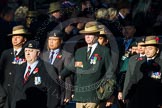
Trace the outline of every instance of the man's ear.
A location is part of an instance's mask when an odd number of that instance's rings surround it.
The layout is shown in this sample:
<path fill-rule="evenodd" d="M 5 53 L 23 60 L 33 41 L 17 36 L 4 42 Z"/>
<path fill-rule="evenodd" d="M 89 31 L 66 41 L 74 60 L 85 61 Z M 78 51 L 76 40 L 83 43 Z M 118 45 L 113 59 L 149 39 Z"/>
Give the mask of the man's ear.
<path fill-rule="evenodd" d="M 37 51 L 37 56 L 41 55 L 40 54 L 40 50 Z"/>
<path fill-rule="evenodd" d="M 158 54 L 159 53 L 159 49 L 158 47 L 156 53 Z"/>
<path fill-rule="evenodd" d="M 61 43 L 62 45 L 63 41 L 61 38 Z"/>
<path fill-rule="evenodd" d="M 25 38 L 23 39 L 23 43 L 24 45 L 27 40 L 27 38 Z"/>
<path fill-rule="evenodd" d="M 109 40 L 107 38 L 105 41 L 105 45 L 108 44 Z"/>

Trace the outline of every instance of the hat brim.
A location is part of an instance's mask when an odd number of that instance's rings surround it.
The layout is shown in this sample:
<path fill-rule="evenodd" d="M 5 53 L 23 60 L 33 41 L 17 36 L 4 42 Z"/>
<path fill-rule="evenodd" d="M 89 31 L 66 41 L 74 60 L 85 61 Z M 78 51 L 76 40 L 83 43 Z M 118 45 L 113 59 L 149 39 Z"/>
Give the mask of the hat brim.
<path fill-rule="evenodd" d="M 49 14 L 60 11 L 62 10 L 60 9 L 56 10 L 54 10 L 48 11 L 48 15 Z"/>
<path fill-rule="evenodd" d="M 155 44 L 151 43 L 153 44 L 149 43 L 147 44 L 142 44 L 139 46 L 153 46 L 158 45 L 162 45 L 162 43 L 153 43 Z"/>
<path fill-rule="evenodd" d="M 102 37 L 107 38 L 107 35 L 105 34 L 99 34 L 99 37 Z"/>
<path fill-rule="evenodd" d="M 18 35 L 23 36 L 28 36 L 32 34 L 30 33 L 20 33 L 18 34 L 8 34 L 8 36 L 14 36 Z"/>
<path fill-rule="evenodd" d="M 82 30 L 78 32 L 81 34 L 93 34 L 100 33 L 100 30 L 88 31 Z"/>

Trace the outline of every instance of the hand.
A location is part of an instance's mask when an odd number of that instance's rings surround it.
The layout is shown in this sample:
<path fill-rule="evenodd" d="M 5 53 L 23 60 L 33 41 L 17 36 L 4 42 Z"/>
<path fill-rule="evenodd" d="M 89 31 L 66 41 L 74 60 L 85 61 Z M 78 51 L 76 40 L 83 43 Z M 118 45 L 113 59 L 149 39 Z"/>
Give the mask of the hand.
<path fill-rule="evenodd" d="M 60 75 L 57 77 L 61 80 L 62 77 Z"/>
<path fill-rule="evenodd" d="M 125 99 L 127 100 L 123 100 L 123 103 L 128 103 L 129 101 L 129 99 Z"/>
<path fill-rule="evenodd" d="M 84 25 L 86 25 L 82 22 L 81 22 L 77 24 L 77 29 L 82 30 L 80 29 L 84 29 Z"/>
<path fill-rule="evenodd" d="M 70 100 L 71 99 L 64 99 L 64 103 L 68 103 Z"/>
<path fill-rule="evenodd" d="M 65 28 L 65 32 L 68 34 L 70 34 L 74 27 L 75 26 L 69 25 L 66 27 Z"/>
<path fill-rule="evenodd" d="M 106 101 L 106 107 L 110 107 L 113 103 L 108 101 L 107 103 Z"/>
<path fill-rule="evenodd" d="M 74 94 L 73 95 L 72 93 L 71 98 L 74 98 Z"/>
<path fill-rule="evenodd" d="M 83 63 L 80 61 L 76 61 L 75 63 L 75 67 L 82 67 L 83 69 Z"/>
<path fill-rule="evenodd" d="M 113 104 L 115 97 L 113 94 L 107 101 L 106 103 L 106 107 L 109 107 Z"/>
<path fill-rule="evenodd" d="M 6 98 L 4 97 L 0 97 L 0 108 L 4 106 Z"/>
<path fill-rule="evenodd" d="M 122 92 L 118 92 L 118 100 L 122 100 L 123 99 Z"/>

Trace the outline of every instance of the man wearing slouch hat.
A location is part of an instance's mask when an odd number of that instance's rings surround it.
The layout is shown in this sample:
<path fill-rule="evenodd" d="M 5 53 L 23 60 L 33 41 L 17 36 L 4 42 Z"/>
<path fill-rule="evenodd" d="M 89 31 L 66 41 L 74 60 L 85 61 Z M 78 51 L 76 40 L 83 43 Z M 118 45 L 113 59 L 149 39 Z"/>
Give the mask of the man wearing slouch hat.
<path fill-rule="evenodd" d="M 14 80 L 15 74 L 14 70 L 18 64 L 19 65 L 20 65 L 25 62 L 24 55 L 23 46 L 27 39 L 28 36 L 29 38 L 30 33 L 28 33 L 25 29 L 23 25 L 17 25 L 19 26 L 14 26 L 12 32 L 12 34 L 8 34 L 9 37 L 11 37 L 12 43 L 13 48 L 5 50 L 2 54 L 0 60 L 0 70 L 1 74 L 0 72 L 1 79 L 0 77 L 1 81 L 0 82 L 4 88 L 5 91 L 7 96 L 6 101 L 6 107 L 10 107 L 10 105 L 12 98 L 12 93 Z"/>
<path fill-rule="evenodd" d="M 125 96 L 125 99 L 129 99 L 128 108 L 141 108 L 145 107 L 150 108 L 157 108 L 162 107 L 162 76 L 161 78 L 162 70 L 162 65 L 161 63 L 162 61 L 159 56 L 160 49 L 159 48 L 161 44 L 160 42 L 159 44 L 159 37 L 157 36 L 153 36 L 153 35 L 151 36 L 146 36 L 145 41 L 145 43 L 141 45 L 144 46 L 145 46 L 145 53 L 146 57 L 142 60 L 139 60 L 136 65 L 135 68 L 134 72 L 130 79 L 129 87 L 130 87 L 128 92 Z"/>
<path fill-rule="evenodd" d="M 113 75 L 114 73 L 109 71 L 110 65 L 110 61 L 111 59 L 109 49 L 105 46 L 101 46 L 98 42 L 98 36 L 100 32 L 101 29 L 97 26 L 99 25 L 98 22 L 94 21 L 91 21 L 86 23 L 84 30 L 81 30 L 80 33 L 81 34 L 85 35 L 85 40 L 87 44 L 87 46 L 81 48 L 76 51 L 74 59 L 74 66 L 76 70 L 75 72 L 76 74 L 76 79 L 74 89 L 74 96 L 73 101 L 76 101 L 76 108 L 100 108 L 99 103 L 100 105 L 100 100 L 97 95 L 97 83 L 98 85 L 106 73 L 109 73 L 109 79 L 113 79 Z M 65 76 L 67 74 L 64 70 L 62 73 L 62 76 Z"/>

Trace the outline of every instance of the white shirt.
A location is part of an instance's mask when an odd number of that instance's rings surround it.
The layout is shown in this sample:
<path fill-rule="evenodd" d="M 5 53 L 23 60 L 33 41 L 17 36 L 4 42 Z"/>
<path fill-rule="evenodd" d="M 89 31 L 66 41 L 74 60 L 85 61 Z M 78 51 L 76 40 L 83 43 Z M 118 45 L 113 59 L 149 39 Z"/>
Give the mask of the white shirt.
<path fill-rule="evenodd" d="M 52 53 L 53 51 L 54 53 L 51 64 L 53 64 L 56 58 L 56 57 L 58 54 L 60 50 L 61 49 L 57 49 L 55 50 L 51 50 L 50 52 L 49 59 L 51 57 Z"/>
<path fill-rule="evenodd" d="M 89 51 L 89 47 L 92 47 L 91 52 L 89 58 L 90 58 L 98 44 L 99 43 L 95 43 L 91 46 L 88 46 L 87 51 L 88 52 Z"/>
<path fill-rule="evenodd" d="M 151 58 L 147 58 L 147 62 L 149 60 L 154 60 L 156 56 L 155 56 Z"/>
<path fill-rule="evenodd" d="M 144 54 L 140 54 L 140 57 L 144 57 L 146 55 Z"/>
<path fill-rule="evenodd" d="M 18 55 L 22 49 L 23 48 L 18 48 L 20 49 L 14 49 L 14 54 L 15 52 L 16 51 L 17 51 L 16 55 Z"/>
<path fill-rule="evenodd" d="M 30 71 L 30 75 L 31 75 L 37 65 L 39 61 L 38 60 L 36 61 L 32 64 L 27 63 L 27 65 L 24 75 L 24 79 L 25 77 L 25 76 L 28 70 L 29 65 L 31 69 Z"/>

